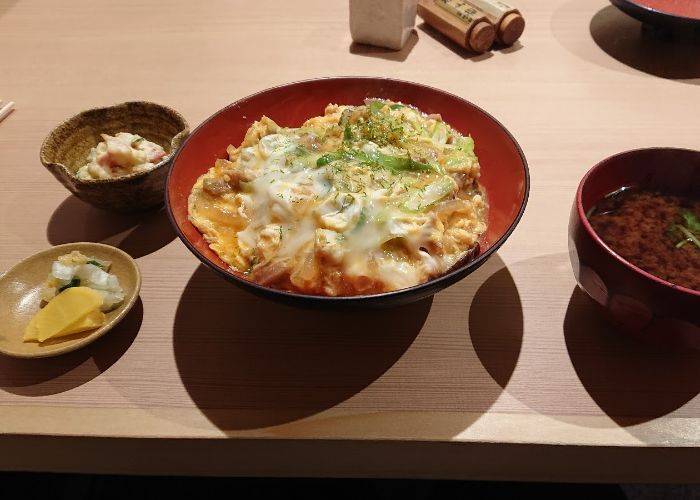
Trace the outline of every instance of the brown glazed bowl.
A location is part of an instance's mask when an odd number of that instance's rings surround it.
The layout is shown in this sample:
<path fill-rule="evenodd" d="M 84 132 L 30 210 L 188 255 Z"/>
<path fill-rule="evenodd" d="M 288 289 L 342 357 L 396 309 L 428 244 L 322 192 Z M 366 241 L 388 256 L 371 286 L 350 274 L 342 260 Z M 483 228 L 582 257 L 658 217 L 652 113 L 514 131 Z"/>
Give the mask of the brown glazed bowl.
<path fill-rule="evenodd" d="M 700 348 L 700 292 L 672 284 L 643 270 L 620 257 L 596 234 L 586 216 L 590 209 L 606 195 L 622 187 L 637 186 L 696 196 L 700 191 L 700 151 L 670 148 L 650 148 L 628 151 L 612 156 L 595 165 L 580 182 L 572 208 L 569 225 L 569 252 L 574 274 L 579 285 L 592 299 L 605 308 L 608 316 L 617 327 L 654 343 Z"/>
<path fill-rule="evenodd" d="M 415 83 L 384 78 L 364 77 L 339 77 L 308 80 L 275 87 L 244 98 L 215 113 L 194 130 L 177 153 L 170 171 L 166 191 L 166 207 L 176 230 L 183 243 L 207 266 L 231 282 L 253 293 L 284 302 L 306 306 L 359 306 L 381 307 L 401 305 L 430 296 L 463 278 L 478 268 L 506 241 L 517 225 L 525 209 L 529 190 L 529 174 L 526 160 L 517 142 L 504 126 L 488 113 L 465 99 L 438 89 Z M 365 98 L 389 99 L 413 105 L 427 113 L 440 113 L 445 121 L 462 133 L 473 137 L 481 168 L 480 182 L 485 191 L 489 205 L 487 229 L 480 241 L 480 251 L 475 258 L 462 260 L 447 272 L 424 283 L 392 292 L 365 295 L 333 297 L 293 293 L 264 286 L 248 280 L 243 274 L 232 271 L 209 246 L 203 236 L 188 219 L 188 197 L 198 177 L 207 171 L 217 158 L 227 158 L 226 149 L 229 144 L 239 146 L 252 122 L 266 115 L 282 126 L 298 127 L 310 117 L 322 115 L 327 103 L 362 104 Z"/>
<path fill-rule="evenodd" d="M 163 203 L 166 178 L 173 156 L 189 132 L 188 124 L 179 113 L 167 107 L 149 102 L 138 101 L 123 103 L 108 107 L 87 110 L 65 121 L 52 130 L 42 145 L 40 153 L 41 162 L 63 185 L 77 197 L 90 204 L 102 209 L 119 212 L 135 212 L 149 209 Z M 113 135 L 119 132 L 128 132 L 140 135 L 164 148 L 167 155 L 151 170 L 112 179 L 84 180 L 79 179 L 74 175 L 85 162 L 90 150 L 102 141 L 101 133 Z"/>

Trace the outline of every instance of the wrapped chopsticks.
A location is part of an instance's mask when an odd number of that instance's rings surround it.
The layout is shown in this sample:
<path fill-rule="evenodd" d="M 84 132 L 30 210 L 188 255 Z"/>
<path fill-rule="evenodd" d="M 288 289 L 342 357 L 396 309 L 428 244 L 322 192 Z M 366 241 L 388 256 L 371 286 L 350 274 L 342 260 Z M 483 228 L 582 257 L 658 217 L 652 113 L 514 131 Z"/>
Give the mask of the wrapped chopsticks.
<path fill-rule="evenodd" d="M 13 111 L 15 103 L 13 101 L 7 102 L 7 103 L 3 105 L 3 101 L 1 99 L 0 102 L 0 123 L 5 118 Z"/>

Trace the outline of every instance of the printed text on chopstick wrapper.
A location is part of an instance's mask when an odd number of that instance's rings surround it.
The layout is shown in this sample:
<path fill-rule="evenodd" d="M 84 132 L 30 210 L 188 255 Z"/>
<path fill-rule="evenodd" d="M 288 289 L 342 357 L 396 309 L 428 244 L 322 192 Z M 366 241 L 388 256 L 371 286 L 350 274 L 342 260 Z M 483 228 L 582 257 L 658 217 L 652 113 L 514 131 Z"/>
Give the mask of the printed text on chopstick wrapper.
<path fill-rule="evenodd" d="M 496 0 L 486 0 L 476 1 L 472 0 L 471 2 L 477 7 L 488 15 L 496 19 L 500 19 L 504 15 L 509 12 L 516 10 L 513 6 L 507 4 L 507 3 Z"/>
<path fill-rule="evenodd" d="M 470 26 L 477 18 L 481 17 L 480 13 L 474 8 L 463 1 L 459 0 L 437 0 L 436 4 L 457 17 Z"/>

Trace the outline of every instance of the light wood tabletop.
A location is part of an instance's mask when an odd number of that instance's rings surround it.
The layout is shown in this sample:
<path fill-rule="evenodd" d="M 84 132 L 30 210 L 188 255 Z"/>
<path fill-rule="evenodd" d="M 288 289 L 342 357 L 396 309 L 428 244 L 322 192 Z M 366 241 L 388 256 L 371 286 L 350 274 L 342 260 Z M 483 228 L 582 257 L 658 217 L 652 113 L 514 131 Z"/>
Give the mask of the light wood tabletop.
<path fill-rule="evenodd" d="M 578 181 L 592 165 L 613 153 L 646 146 L 699 147 L 700 65 L 698 39 L 671 39 L 641 30 L 641 25 L 602 0 L 518 0 L 527 25 L 517 45 L 476 56 L 464 51 L 420 22 L 403 51 L 393 52 L 351 44 L 347 2 L 342 0 L 256 1 L 74 1 L 0 0 L 0 99 L 16 101 L 16 110 L 0 123 L 0 272 L 49 245 L 90 240 L 116 245 L 135 257 L 144 277 L 139 301 L 123 323 L 103 338 L 79 351 L 51 359 L 23 360 L 0 356 L 0 469 L 162 474 L 414 477 L 583 481 L 697 481 L 700 451 L 700 352 L 652 349 L 614 331 L 574 282 L 567 249 L 568 215 Z M 532 184 L 526 213 L 507 243 L 478 271 L 430 299 L 396 309 L 342 312 L 296 309 L 250 295 L 205 269 L 176 237 L 164 210 L 143 216 L 116 216 L 94 209 L 69 194 L 38 161 L 42 140 L 57 123 L 85 109 L 132 100 L 151 100 L 179 110 L 193 127 L 222 107 L 256 91 L 287 82 L 333 75 L 387 76 L 427 84 L 467 98 L 492 114 L 516 137 L 529 162 Z"/>

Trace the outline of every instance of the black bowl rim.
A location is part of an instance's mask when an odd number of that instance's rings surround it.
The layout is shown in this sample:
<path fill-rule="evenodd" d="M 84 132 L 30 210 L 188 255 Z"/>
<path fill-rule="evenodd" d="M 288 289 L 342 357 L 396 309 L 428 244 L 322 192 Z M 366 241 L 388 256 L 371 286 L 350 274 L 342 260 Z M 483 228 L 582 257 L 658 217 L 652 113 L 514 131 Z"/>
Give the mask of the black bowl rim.
<path fill-rule="evenodd" d="M 612 162 L 624 156 L 656 151 L 683 151 L 697 154 L 700 158 L 700 150 L 695 150 L 688 148 L 668 147 L 658 146 L 660 147 L 639 148 L 620 152 L 605 158 L 597 163 L 587 171 L 581 180 L 576 191 L 575 200 L 578 218 L 582 225 L 595 243 L 622 265 L 639 275 L 658 284 L 683 293 L 700 297 L 700 292 L 665 280 L 644 270 L 625 259 L 614 251 L 597 233 L 589 222 L 583 207 L 582 198 L 582 193 L 589 178 L 596 172 L 605 168 Z"/>
<path fill-rule="evenodd" d="M 418 298 L 423 298 L 434 294 L 468 275 L 479 267 L 508 239 L 523 216 L 529 198 L 530 178 L 528 163 L 521 147 L 507 128 L 489 113 L 466 99 L 446 91 L 430 86 L 405 80 L 382 77 L 360 76 L 332 76 L 306 79 L 274 86 L 257 92 L 237 100 L 209 116 L 189 134 L 172 159 L 172 164 L 166 180 L 165 197 L 165 205 L 170 220 L 179 238 L 202 263 L 228 280 L 247 288 L 252 292 L 277 298 L 281 300 L 290 300 L 328 305 L 341 303 L 358 305 L 367 302 L 409 302 L 408 297 L 414 295 Z M 464 265 L 425 282 L 407 288 L 375 294 L 344 296 L 331 296 L 303 294 L 268 287 L 249 281 L 221 268 L 202 255 L 184 235 L 175 219 L 170 206 L 169 188 L 172 174 L 180 154 L 186 147 L 187 143 L 196 136 L 198 131 L 216 117 L 243 102 L 265 93 L 279 89 L 310 82 L 331 80 L 354 80 L 383 81 L 409 85 L 455 98 L 465 102 L 485 115 L 496 123 L 513 143 L 522 161 L 525 181 L 525 190 L 523 200 L 518 212 L 512 223 L 500 238 L 486 251 Z M 435 288 L 434 292 L 420 293 L 430 288 Z"/>

